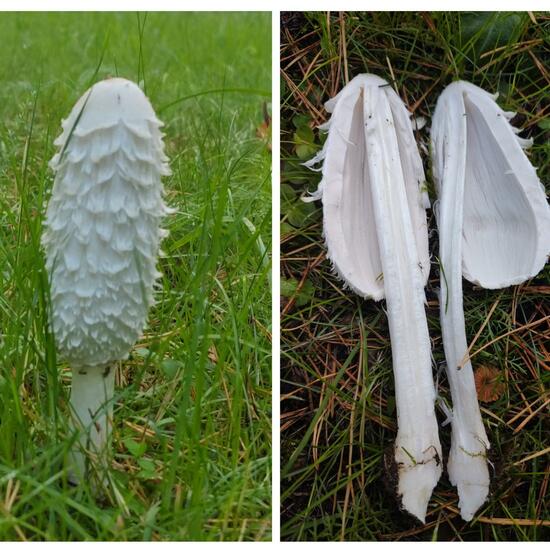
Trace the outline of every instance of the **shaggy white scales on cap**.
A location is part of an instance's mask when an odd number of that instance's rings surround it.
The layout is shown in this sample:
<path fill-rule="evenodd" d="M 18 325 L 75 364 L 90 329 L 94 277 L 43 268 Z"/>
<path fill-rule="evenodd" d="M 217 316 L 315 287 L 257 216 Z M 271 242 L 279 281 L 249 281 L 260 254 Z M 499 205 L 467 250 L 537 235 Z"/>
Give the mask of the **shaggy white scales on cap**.
<path fill-rule="evenodd" d="M 405 509 L 423 521 L 431 494 L 441 474 L 441 450 L 434 407 L 435 395 L 431 364 L 431 348 L 426 317 L 424 288 L 430 269 L 425 208 L 430 204 L 424 187 L 424 172 L 414 137 L 409 114 L 400 98 L 384 80 L 374 75 L 358 75 L 338 95 L 326 104 L 326 110 L 333 113 L 328 125 L 328 136 L 323 149 L 307 166 L 323 161 L 321 183 L 313 199 L 323 199 L 324 234 L 329 256 L 336 271 L 346 284 L 360 295 L 378 300 L 385 297 L 391 339 L 398 423 L 398 432 L 395 445 L 395 459 L 398 469 L 398 494 Z"/>
<path fill-rule="evenodd" d="M 489 443 L 480 414 L 472 368 L 468 355 L 463 308 L 462 276 L 485 288 L 501 288 L 520 283 L 534 276 L 543 268 L 550 250 L 550 212 L 543 188 L 523 149 L 531 143 L 516 136 L 518 132 L 508 122 L 515 113 L 506 113 L 494 101 L 495 97 L 470 83 L 459 81 L 448 86 L 439 97 L 433 119 L 431 133 L 434 172 L 440 203 L 437 215 L 442 273 L 440 304 L 441 325 L 453 406 L 451 449 L 448 464 L 449 478 L 458 489 L 461 517 L 469 521 L 487 498 L 489 487 L 489 474 L 486 455 Z"/>
<path fill-rule="evenodd" d="M 46 253 L 46 266 L 49 274 L 53 329 L 58 353 L 71 365 L 73 374 L 71 400 L 75 413 L 98 451 L 102 449 L 109 434 L 114 382 L 113 361 L 124 359 L 145 328 L 149 308 L 153 303 L 154 283 L 161 276 L 156 267 L 160 242 L 167 232 L 160 227 L 161 219 L 171 211 L 164 204 L 161 176 L 170 174 L 158 120 L 149 101 L 137 85 L 125 79 L 113 78 L 98 82 L 80 98 L 62 125 L 63 132 L 54 142 L 59 151 L 49 163 L 55 174 L 55 181 L 47 210 L 42 243 Z M 81 456 L 76 467 L 83 473 L 84 464 Z"/>

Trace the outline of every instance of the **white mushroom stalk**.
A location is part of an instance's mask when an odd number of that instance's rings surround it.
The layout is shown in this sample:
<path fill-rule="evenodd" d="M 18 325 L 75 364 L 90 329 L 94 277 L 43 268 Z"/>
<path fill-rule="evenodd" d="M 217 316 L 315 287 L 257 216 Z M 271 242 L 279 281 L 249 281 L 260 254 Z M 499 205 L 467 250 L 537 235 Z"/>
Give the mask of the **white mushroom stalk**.
<path fill-rule="evenodd" d="M 361 296 L 377 300 L 386 299 L 391 342 L 395 384 L 398 430 L 395 446 L 395 459 L 398 469 L 398 495 L 405 510 L 424 522 L 430 496 L 441 474 L 441 450 L 434 407 L 435 393 L 431 364 L 431 348 L 425 311 L 425 289 L 430 267 L 425 209 L 429 204 L 424 186 L 424 175 L 408 112 L 399 97 L 383 79 L 372 75 L 358 75 L 325 107 L 333 115 L 327 125 L 328 136 L 323 150 L 307 164 L 311 167 L 323 159 L 322 180 L 314 199 L 323 199 L 324 233 L 329 256 L 336 271 L 346 284 Z"/>
<path fill-rule="evenodd" d="M 73 454 L 72 478 L 81 479 L 88 474 L 87 461 L 96 458 L 98 464 L 107 465 L 113 408 L 115 361 L 125 358 L 145 327 L 149 308 L 154 302 L 153 293 L 155 281 L 161 276 L 156 267 L 160 241 L 166 234 L 159 224 L 169 210 L 164 204 L 161 176 L 170 174 L 160 129 L 162 124 L 157 118 L 149 101 L 137 85 L 119 77 L 97 83 L 80 98 L 62 125 L 63 131 L 54 143 L 59 149 L 50 164 L 56 176 L 47 210 L 42 242 L 46 255 L 46 266 L 49 274 L 52 322 L 58 353 L 72 368 L 71 408 L 75 427 L 79 430 L 78 447 Z"/>
<path fill-rule="evenodd" d="M 441 293 L 440 300 L 442 333 L 453 406 L 451 449 L 448 462 L 449 479 L 458 489 L 461 517 L 469 521 L 487 498 L 490 480 L 486 456 L 489 444 L 480 413 L 472 368 L 468 355 L 463 308 L 462 275 L 472 282 L 489 289 L 501 288 L 520 283 L 537 274 L 544 266 L 550 247 L 550 214 L 544 191 L 533 167 L 522 150 L 529 142 L 516 136 L 517 132 L 508 122 L 514 113 L 506 113 L 496 104 L 492 95 L 469 83 L 455 82 L 447 87 L 438 99 L 431 130 L 434 174 L 440 199 L 438 217 L 441 275 Z"/>

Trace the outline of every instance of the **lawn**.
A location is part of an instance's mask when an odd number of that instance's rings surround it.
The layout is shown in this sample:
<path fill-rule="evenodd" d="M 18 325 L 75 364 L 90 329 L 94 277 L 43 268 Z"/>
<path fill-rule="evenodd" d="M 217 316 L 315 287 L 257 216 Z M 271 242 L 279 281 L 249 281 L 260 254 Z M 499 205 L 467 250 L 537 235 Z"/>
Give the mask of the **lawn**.
<path fill-rule="evenodd" d="M 481 412 L 491 444 L 491 485 L 489 498 L 469 524 L 459 518 L 457 493 L 444 473 L 432 497 L 425 526 L 398 509 L 392 460 L 396 421 L 390 341 L 384 305 L 364 300 L 344 289 L 328 262 L 322 236 L 321 202 L 303 203 L 299 198 L 316 189 L 321 177 L 301 165 L 321 148 L 324 137 L 316 128 L 329 117 L 322 105 L 358 73 L 374 73 L 388 80 L 414 115 L 426 117 L 428 129 L 438 95 L 448 83 L 462 78 L 499 95 L 498 103 L 508 111 L 518 112 L 512 123 L 535 142 L 528 154 L 542 182 L 550 183 L 550 74 L 547 69 L 550 20 L 547 14 L 423 13 L 282 13 L 281 43 L 281 214 L 281 464 L 281 535 L 283 540 L 433 540 L 522 541 L 547 540 L 550 512 L 547 493 L 550 478 L 548 418 L 550 367 L 547 345 L 550 334 L 550 270 L 548 266 L 534 279 L 519 286 L 496 291 L 483 290 L 463 280 L 465 317 L 468 343 L 481 331 L 472 348 L 474 370 L 481 366 L 497 367 L 503 392 L 496 401 L 481 403 Z M 450 403 L 439 323 L 437 233 L 433 210 L 428 211 L 432 268 L 426 292 L 428 320 L 439 396 Z M 433 182 L 428 152 L 430 135 L 426 129 L 416 132 L 433 204 Z M 437 410 L 445 463 L 450 445 L 450 426 L 441 427 L 446 415 Z"/>
<path fill-rule="evenodd" d="M 132 13 L 0 13 L 0 226 L 0 540 L 270 540 L 271 533 L 271 153 L 262 125 L 271 94 L 271 16 L 267 13 L 151 13 L 147 15 Z M 68 487 L 64 468 L 70 443 L 68 408 L 70 368 L 56 360 L 53 340 L 48 328 L 47 281 L 40 245 L 41 225 L 53 178 L 47 164 L 54 153 L 53 142 L 72 106 L 91 84 L 108 76 L 121 76 L 139 83 L 165 124 L 165 142 L 173 175 L 164 179 L 167 203 L 178 211 L 164 223 L 170 231 L 159 266 L 164 275 L 155 306 L 150 312 L 148 329 L 127 360 L 118 363 L 111 480 L 104 497 L 96 500 L 87 487 Z"/>

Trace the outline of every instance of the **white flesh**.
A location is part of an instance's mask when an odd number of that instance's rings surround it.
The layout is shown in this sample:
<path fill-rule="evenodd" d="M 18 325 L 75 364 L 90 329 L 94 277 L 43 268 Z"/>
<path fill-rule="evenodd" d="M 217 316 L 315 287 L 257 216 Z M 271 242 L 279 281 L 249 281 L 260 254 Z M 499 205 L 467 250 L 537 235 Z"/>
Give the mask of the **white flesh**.
<path fill-rule="evenodd" d="M 329 255 L 335 268 L 346 283 L 360 295 L 378 300 L 385 297 L 391 338 L 398 422 L 398 432 L 395 445 L 395 459 L 398 466 L 398 493 L 404 508 L 423 522 L 430 496 L 441 474 L 441 450 L 434 408 L 435 393 L 431 367 L 431 349 L 424 306 L 425 296 L 423 288 L 429 272 L 429 264 L 425 208 L 427 201 L 419 186 L 424 183 L 422 167 L 406 108 L 383 79 L 370 75 L 358 76 L 327 106 L 333 110 L 326 149 L 316 160 L 324 157 L 323 178 L 318 196 L 322 197 L 324 212 L 324 229 Z"/>
<path fill-rule="evenodd" d="M 70 403 L 74 429 L 79 432 L 78 438 L 71 456 L 71 472 L 70 479 L 74 484 L 89 479 L 92 469 L 89 464 L 94 463 L 93 471 L 98 473 L 100 483 L 94 483 L 95 487 L 105 482 L 105 475 L 108 469 L 110 460 L 110 444 L 113 410 L 115 366 L 72 367 L 72 381 Z"/>

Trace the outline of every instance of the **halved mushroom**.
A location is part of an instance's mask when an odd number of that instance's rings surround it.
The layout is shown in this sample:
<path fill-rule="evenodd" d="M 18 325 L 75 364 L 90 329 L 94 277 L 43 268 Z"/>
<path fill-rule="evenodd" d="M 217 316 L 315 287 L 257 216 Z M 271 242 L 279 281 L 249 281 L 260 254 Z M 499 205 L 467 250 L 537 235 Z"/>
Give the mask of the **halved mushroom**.
<path fill-rule="evenodd" d="M 386 299 L 391 342 L 395 384 L 398 432 L 395 444 L 395 458 L 398 468 L 398 493 L 404 508 L 423 522 L 431 494 L 441 474 L 441 450 L 434 408 L 435 393 L 431 364 L 431 348 L 426 318 L 424 288 L 430 269 L 425 209 L 429 203 L 424 188 L 424 175 L 408 112 L 399 97 L 383 79 L 373 75 L 359 75 L 325 106 L 332 115 L 328 127 L 328 137 L 322 152 L 308 163 L 310 167 L 322 160 L 322 181 L 313 199 L 323 199 L 324 233 L 329 258 L 342 280 L 359 295 L 376 300 Z"/>
<path fill-rule="evenodd" d="M 453 405 L 451 449 L 448 464 L 449 478 L 459 491 L 461 516 L 469 521 L 488 496 L 489 474 L 486 455 L 489 444 L 479 409 L 473 372 L 468 356 L 462 297 L 462 276 L 487 289 L 501 288 L 520 283 L 534 276 L 543 268 L 550 250 L 550 212 L 543 188 L 523 149 L 531 143 L 516 136 L 517 131 L 508 123 L 513 114 L 504 112 L 489 93 L 469 83 L 460 81 L 449 85 L 439 97 L 433 119 L 431 132 L 434 173 L 440 202 L 437 218 L 439 237 L 441 272 L 441 290 L 440 303 L 442 332 Z"/>

